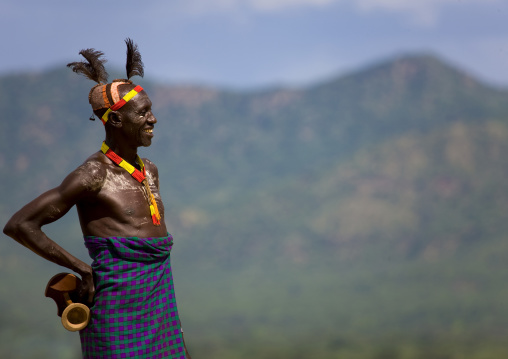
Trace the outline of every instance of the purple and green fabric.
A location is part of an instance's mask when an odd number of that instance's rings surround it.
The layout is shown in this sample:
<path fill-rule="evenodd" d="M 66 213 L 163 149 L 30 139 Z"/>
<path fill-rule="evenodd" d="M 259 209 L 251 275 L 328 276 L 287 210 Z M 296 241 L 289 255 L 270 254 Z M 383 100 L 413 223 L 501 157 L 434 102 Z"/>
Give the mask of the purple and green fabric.
<path fill-rule="evenodd" d="M 173 243 L 173 238 L 169 233 L 167 237 L 148 238 L 126 237 L 127 238 L 115 237 L 104 238 L 92 236 L 84 236 L 85 244 L 93 261 L 92 266 L 95 278 L 96 290 L 94 304 L 91 308 L 91 319 L 89 324 L 80 334 L 83 358 L 92 359 L 142 358 L 146 359 L 171 358 L 185 359 L 185 352 L 174 291 L 170 259 L 170 253 Z"/>

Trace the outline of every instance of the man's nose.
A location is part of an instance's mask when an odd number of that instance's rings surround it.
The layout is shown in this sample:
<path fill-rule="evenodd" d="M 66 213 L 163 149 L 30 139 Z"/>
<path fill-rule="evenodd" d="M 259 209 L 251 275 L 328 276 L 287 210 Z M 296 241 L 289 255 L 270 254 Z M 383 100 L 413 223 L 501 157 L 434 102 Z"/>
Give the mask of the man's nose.
<path fill-rule="evenodd" d="M 150 115 L 148 119 L 148 122 L 153 124 L 157 123 L 157 119 L 156 118 L 152 112 L 150 112 Z"/>

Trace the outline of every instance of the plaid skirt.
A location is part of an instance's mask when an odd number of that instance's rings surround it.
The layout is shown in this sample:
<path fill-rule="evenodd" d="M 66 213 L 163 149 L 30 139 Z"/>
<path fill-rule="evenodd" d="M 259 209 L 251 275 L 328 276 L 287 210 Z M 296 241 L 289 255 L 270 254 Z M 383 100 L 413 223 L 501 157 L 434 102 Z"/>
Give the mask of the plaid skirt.
<path fill-rule="evenodd" d="M 93 261 L 92 265 L 96 289 L 94 303 L 91 308 L 91 320 L 87 327 L 80 332 L 81 346 L 84 359 L 97 359 L 140 358 L 147 359 L 166 358 L 185 359 L 185 353 L 174 291 L 170 259 L 170 253 L 173 243 L 173 237 L 169 236 L 156 238 L 116 237 L 103 238 L 92 236 L 84 236 L 85 244 Z"/>

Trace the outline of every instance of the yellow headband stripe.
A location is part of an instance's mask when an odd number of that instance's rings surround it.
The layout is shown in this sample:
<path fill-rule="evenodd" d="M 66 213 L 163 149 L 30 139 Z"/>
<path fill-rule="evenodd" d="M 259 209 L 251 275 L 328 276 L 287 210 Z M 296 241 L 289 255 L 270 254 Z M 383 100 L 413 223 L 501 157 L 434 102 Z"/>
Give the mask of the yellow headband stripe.
<path fill-rule="evenodd" d="M 101 119 L 104 125 L 105 125 L 108 120 L 108 116 L 111 111 L 116 111 L 120 109 L 122 107 L 130 100 L 140 92 L 144 89 L 142 87 L 138 85 L 133 89 L 126 94 L 122 99 L 117 102 L 106 111 L 103 115 Z"/>

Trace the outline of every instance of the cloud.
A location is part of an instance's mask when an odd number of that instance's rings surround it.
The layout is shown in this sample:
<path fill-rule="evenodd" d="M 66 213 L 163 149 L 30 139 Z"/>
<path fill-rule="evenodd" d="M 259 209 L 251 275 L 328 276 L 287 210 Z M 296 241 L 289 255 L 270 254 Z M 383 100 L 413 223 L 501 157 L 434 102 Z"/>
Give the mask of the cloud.
<path fill-rule="evenodd" d="M 436 23 L 439 19 L 441 13 L 445 8 L 454 6 L 461 7 L 478 4 L 480 5 L 491 4 L 501 4 L 506 0 L 393 0 L 188 0 L 184 1 L 177 1 L 177 7 L 184 13 L 195 15 L 207 15 L 211 13 L 217 13 L 232 12 L 237 14 L 247 12 L 278 13 L 292 9 L 307 8 L 322 8 L 342 6 L 354 9 L 361 13 L 371 13 L 382 12 L 405 16 L 409 22 L 423 26 L 430 26 Z"/>
<path fill-rule="evenodd" d="M 462 7 L 477 4 L 496 3 L 501 4 L 503 0 L 419 0 L 415 1 L 399 0 L 343 0 L 353 2 L 358 10 L 365 12 L 384 11 L 409 16 L 410 21 L 419 25 L 428 26 L 435 24 L 439 19 L 440 14 L 445 7 L 458 6 Z"/>
<path fill-rule="evenodd" d="M 304 7 L 322 7 L 336 3 L 340 2 L 340 0 L 249 0 L 248 2 L 251 7 L 255 10 L 262 11 L 279 11 L 284 10 L 289 8 Z"/>
<path fill-rule="evenodd" d="M 212 11 L 234 11 L 242 9 L 252 10 L 262 12 L 277 12 L 286 10 L 291 8 L 308 7 L 321 7 L 340 2 L 344 0 L 188 0 L 184 2 L 179 2 L 178 6 L 181 10 L 188 11 L 195 13 L 202 13 Z"/>
<path fill-rule="evenodd" d="M 342 5 L 357 9 L 357 11 L 366 13 L 381 12 L 397 14 L 408 17 L 411 22 L 420 25 L 427 26 L 435 24 L 439 19 L 441 13 L 445 7 L 458 6 L 462 7 L 470 5 L 479 4 L 484 5 L 488 3 L 493 4 L 495 3 L 500 4 L 505 0 L 404 0 L 228 0 L 229 6 L 234 6 L 241 2 L 247 3 L 252 10 L 267 12 L 278 12 L 293 8 L 309 7 L 318 8 L 322 8 L 334 5 L 338 6 Z"/>
<path fill-rule="evenodd" d="M 359 11 L 368 13 L 381 12 L 398 14 L 409 17 L 408 19 L 411 23 L 426 26 L 435 24 L 439 17 L 441 6 L 449 0 L 425 0 L 415 1 L 393 0 L 357 0 L 354 5 Z"/>

